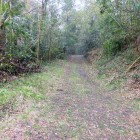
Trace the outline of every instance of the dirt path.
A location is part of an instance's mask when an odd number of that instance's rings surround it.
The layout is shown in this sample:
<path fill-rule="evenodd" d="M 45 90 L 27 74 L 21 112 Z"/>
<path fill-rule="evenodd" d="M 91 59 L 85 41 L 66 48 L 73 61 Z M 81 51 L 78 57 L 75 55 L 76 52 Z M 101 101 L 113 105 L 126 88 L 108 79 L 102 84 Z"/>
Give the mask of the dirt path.
<path fill-rule="evenodd" d="M 117 97 L 112 96 L 111 92 L 107 92 L 101 88 L 99 84 L 90 77 L 88 71 L 88 66 L 84 60 L 83 56 L 70 56 L 69 61 L 65 63 L 61 66 L 64 71 L 63 75 L 60 79 L 56 78 L 57 83 L 51 83 L 50 86 L 56 89 L 47 93 L 47 100 L 40 102 L 35 102 L 25 118 L 24 119 L 16 116 L 17 121 L 14 123 L 15 129 L 14 127 L 12 131 L 12 126 L 9 126 L 9 130 L 5 129 L 2 131 L 6 134 L 1 137 L 2 140 L 8 139 L 11 140 L 140 140 L 140 127 L 137 122 L 131 123 L 129 120 L 132 114 L 135 113 L 129 106 L 129 103 L 122 100 Z"/>

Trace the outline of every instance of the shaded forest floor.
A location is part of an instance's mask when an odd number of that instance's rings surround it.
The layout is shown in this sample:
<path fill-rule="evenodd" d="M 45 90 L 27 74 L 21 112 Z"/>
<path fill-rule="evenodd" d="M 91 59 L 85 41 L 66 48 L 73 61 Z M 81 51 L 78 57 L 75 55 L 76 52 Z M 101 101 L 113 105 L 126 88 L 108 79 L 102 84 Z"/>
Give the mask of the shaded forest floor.
<path fill-rule="evenodd" d="M 103 85 L 98 81 L 96 70 L 84 60 L 83 56 L 71 56 L 68 61 L 58 61 L 51 64 L 47 66 L 43 69 L 42 73 L 35 74 L 22 78 L 16 80 L 11 83 L 8 83 L 0 87 L 1 96 L 0 101 L 0 109 L 1 113 L 0 122 L 0 140 L 70 140 L 117 140 L 140 140 L 140 117 L 139 99 L 135 100 L 131 100 L 122 98 L 122 92 L 118 90 L 111 90 L 105 89 Z M 6 100 L 2 100 L 7 96 L 8 97 Z"/>

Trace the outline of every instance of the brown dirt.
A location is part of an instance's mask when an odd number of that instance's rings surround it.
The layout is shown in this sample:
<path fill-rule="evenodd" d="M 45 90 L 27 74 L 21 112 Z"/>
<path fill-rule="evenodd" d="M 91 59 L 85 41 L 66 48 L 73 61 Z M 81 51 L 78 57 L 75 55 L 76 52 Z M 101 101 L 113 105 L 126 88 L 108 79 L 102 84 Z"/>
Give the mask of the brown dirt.
<path fill-rule="evenodd" d="M 22 120 L 20 121 L 15 121 L 16 127 L 15 125 L 14 134 L 5 137 L 10 140 L 140 140 L 140 123 L 139 114 L 133 110 L 131 106 L 131 102 L 127 100 L 123 100 L 114 92 L 109 92 L 103 89 L 99 83 L 89 74 L 90 67 L 85 61 L 83 56 L 76 55 L 78 56 L 70 56 L 68 61 L 63 65 L 64 72 L 64 76 L 58 80 L 56 85 L 53 84 L 58 87 L 55 93 L 53 92 L 46 95 L 49 95 L 47 102 L 38 103 L 34 105 L 34 109 L 33 114 L 29 113 L 28 119 L 23 124 Z M 1 137 L 1 140 L 4 140 L 4 136 Z"/>

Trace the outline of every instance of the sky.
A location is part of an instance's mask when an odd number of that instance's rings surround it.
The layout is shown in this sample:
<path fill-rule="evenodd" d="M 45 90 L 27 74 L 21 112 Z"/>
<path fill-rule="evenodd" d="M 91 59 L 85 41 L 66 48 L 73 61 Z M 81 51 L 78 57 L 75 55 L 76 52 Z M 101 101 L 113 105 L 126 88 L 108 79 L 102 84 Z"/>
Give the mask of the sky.
<path fill-rule="evenodd" d="M 75 0 L 76 9 L 79 10 L 84 7 L 84 2 L 81 0 Z"/>
<path fill-rule="evenodd" d="M 82 8 L 84 6 L 84 2 L 81 0 L 75 0 L 76 10 L 77 8 L 77 10 Z M 35 0 L 33 1 L 40 2 L 40 4 L 42 0 Z M 54 1 L 55 1 L 56 0 L 54 0 Z"/>

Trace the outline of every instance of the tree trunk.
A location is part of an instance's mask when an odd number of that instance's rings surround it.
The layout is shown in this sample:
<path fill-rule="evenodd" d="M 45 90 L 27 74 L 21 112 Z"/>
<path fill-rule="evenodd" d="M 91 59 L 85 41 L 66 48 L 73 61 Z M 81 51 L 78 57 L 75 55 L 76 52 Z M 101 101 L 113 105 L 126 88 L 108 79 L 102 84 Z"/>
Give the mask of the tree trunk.
<path fill-rule="evenodd" d="M 2 23 L 2 10 L 3 0 L 0 0 L 0 26 Z"/>
<path fill-rule="evenodd" d="M 48 57 L 49 64 L 51 60 L 51 51 L 52 39 L 52 35 L 51 37 L 52 33 L 51 35 L 51 30 L 50 28 L 49 40 L 49 44 Z"/>
<path fill-rule="evenodd" d="M 40 47 L 40 36 L 41 28 L 40 30 L 41 26 L 40 24 L 41 24 L 40 16 L 38 12 L 38 45 L 36 50 L 37 62 L 39 61 L 39 57 Z"/>

